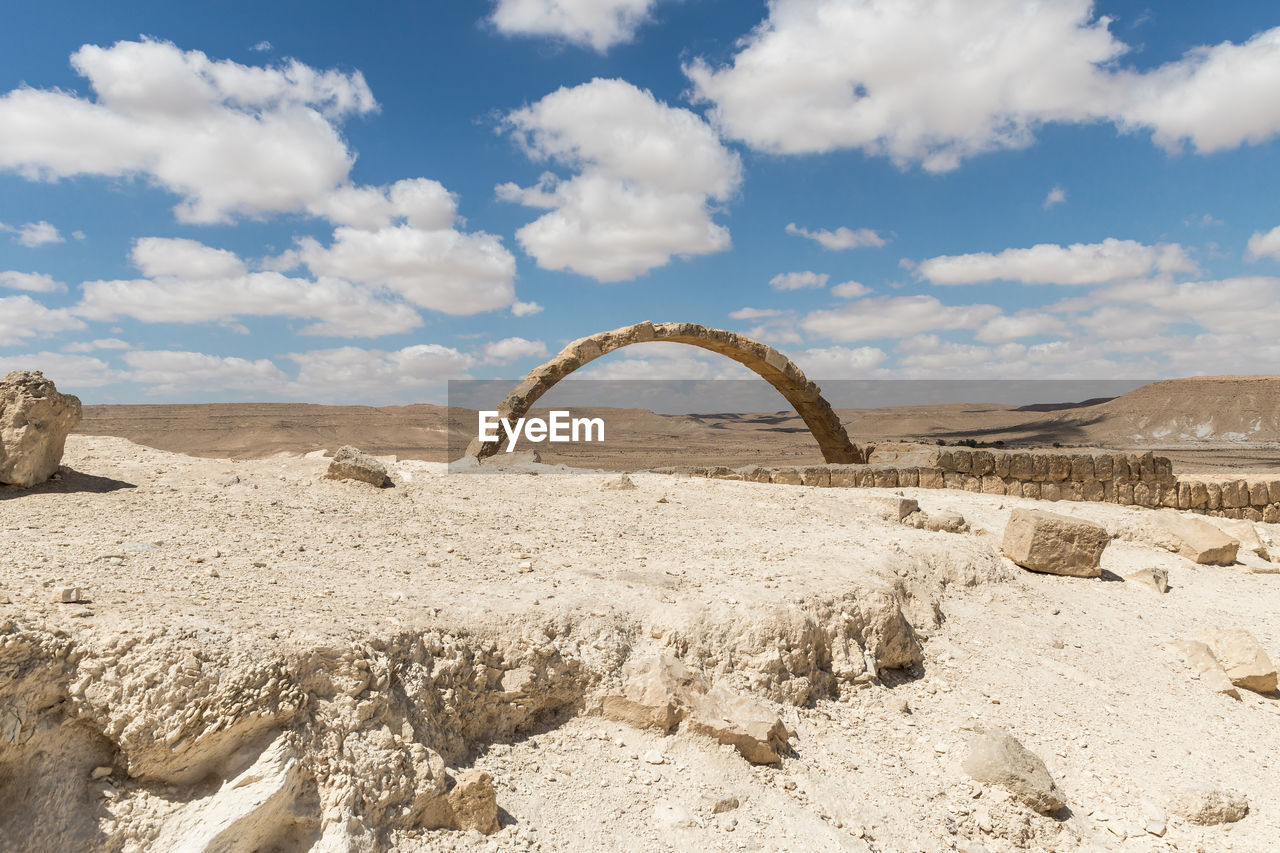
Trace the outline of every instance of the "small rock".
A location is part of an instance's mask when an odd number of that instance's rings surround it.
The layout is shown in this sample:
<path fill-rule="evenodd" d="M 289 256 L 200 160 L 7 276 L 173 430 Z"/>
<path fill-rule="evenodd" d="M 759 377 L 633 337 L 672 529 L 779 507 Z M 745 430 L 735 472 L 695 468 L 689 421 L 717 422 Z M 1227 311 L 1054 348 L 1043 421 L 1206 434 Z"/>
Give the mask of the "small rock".
<path fill-rule="evenodd" d="M 233 476 L 223 481 L 222 484 L 223 487 L 228 487 L 238 485 L 241 481 L 238 475 L 233 475 Z"/>
<path fill-rule="evenodd" d="M 95 780 L 99 780 L 110 776 L 113 771 L 113 768 L 109 766 L 98 766 L 91 771 L 91 779 Z"/>
<path fill-rule="evenodd" d="M 1184 641 L 1180 644 L 1186 663 L 1196 671 L 1201 682 L 1215 692 L 1223 694 L 1239 701 L 1240 695 L 1223 668 L 1206 644 L 1194 641 Z"/>
<path fill-rule="evenodd" d="M 1245 817 L 1249 810 L 1249 804 L 1244 795 L 1224 789 L 1199 784 L 1183 787 L 1174 792 L 1169 805 L 1171 811 L 1194 824 L 1205 826 L 1236 822 Z"/>
<path fill-rule="evenodd" d="M 1233 685 L 1259 693 L 1271 693 L 1277 689 L 1277 671 L 1266 652 L 1252 635 L 1242 630 L 1211 629 L 1201 632 L 1198 639 L 1206 645 L 1223 669 Z"/>
<path fill-rule="evenodd" d="M 523 561 L 518 564 L 518 568 L 519 572 L 524 573 L 528 573 L 533 571 L 533 565 L 531 561 Z"/>
<path fill-rule="evenodd" d="M 393 486 L 392 482 L 383 463 L 352 446 L 346 445 L 339 448 L 332 458 L 325 477 L 329 479 L 349 479 L 361 481 L 383 488 Z"/>
<path fill-rule="evenodd" d="M 649 750 L 644 754 L 643 759 L 646 763 L 653 765 L 660 765 L 665 763 L 665 757 L 662 752 L 655 750 Z"/>
<path fill-rule="evenodd" d="M 968 754 L 963 763 L 964 772 L 978 781 L 1001 786 L 1038 812 L 1048 814 L 1066 806 L 1064 798 L 1042 760 L 1024 746 L 1009 733 L 999 728 L 985 731 L 976 731 L 970 741 Z"/>
<path fill-rule="evenodd" d="M 1142 569 L 1126 576 L 1126 580 L 1135 582 L 1141 585 L 1151 588 L 1160 593 L 1165 593 L 1168 589 L 1168 574 L 1166 569 L 1157 567 Z"/>
<path fill-rule="evenodd" d="M 680 804 L 669 801 L 662 801 L 654 806 L 653 815 L 654 824 L 661 829 L 692 828 L 697 826 L 697 820 L 689 810 Z"/>
<path fill-rule="evenodd" d="M 689 729 L 712 737 L 721 743 L 733 745 L 745 759 L 756 764 L 778 764 L 788 747 L 789 733 L 779 717 L 757 699 L 734 694 L 718 685 L 704 694 L 689 696 L 690 714 L 687 723 Z"/>
<path fill-rule="evenodd" d="M 54 600 L 57 603 L 82 603 L 88 600 L 87 592 L 83 589 L 78 587 L 61 587 L 56 590 Z"/>
<path fill-rule="evenodd" d="M 627 473 L 621 473 L 618 477 L 608 480 L 601 484 L 600 490 L 633 490 L 637 488 L 632 480 Z"/>
<path fill-rule="evenodd" d="M 740 802 L 738 798 L 733 796 L 727 796 L 714 793 L 704 793 L 701 797 L 711 805 L 711 810 L 713 814 L 719 814 L 735 810 L 740 807 Z"/>
<path fill-rule="evenodd" d="M 1105 529 L 1094 523 L 1054 513 L 1020 508 L 1013 510 L 1005 529 L 1001 546 L 1004 553 L 1016 564 L 1032 571 L 1076 577 L 1092 578 L 1101 576 L 1100 558 L 1110 539 Z"/>

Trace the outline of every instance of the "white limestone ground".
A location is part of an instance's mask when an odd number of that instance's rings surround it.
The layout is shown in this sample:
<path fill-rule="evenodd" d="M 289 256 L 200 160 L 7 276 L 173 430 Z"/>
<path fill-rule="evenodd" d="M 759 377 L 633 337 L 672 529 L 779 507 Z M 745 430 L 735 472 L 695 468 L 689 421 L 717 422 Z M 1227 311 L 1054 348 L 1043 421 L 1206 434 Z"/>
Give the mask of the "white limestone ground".
<path fill-rule="evenodd" d="M 138 447 L 120 439 L 71 436 L 61 480 L 28 491 L 0 490 L 0 850 L 258 849 L 395 850 L 1269 850 L 1280 833 L 1279 700 L 1243 690 L 1235 701 L 1200 682 L 1177 645 L 1207 628 L 1246 629 L 1280 659 L 1280 577 L 1237 566 L 1197 565 L 1160 547 L 1162 527 L 1153 511 L 1102 504 L 1055 504 L 1052 510 L 1094 520 L 1118 537 L 1102 555 L 1102 580 L 1030 574 L 997 553 L 1008 513 L 1035 501 L 935 490 L 901 490 L 930 513 L 960 512 L 971 526 L 965 534 L 914 529 L 875 502 L 892 491 L 807 488 L 633 474 L 634 489 L 601 489 L 616 476 L 519 465 L 498 475 L 446 475 L 441 464 L 391 463 L 392 489 L 324 479 L 328 459 L 281 456 L 255 462 L 197 459 Z M 732 748 L 681 728 L 667 737 L 609 720 L 598 711 L 628 662 L 660 653 L 676 656 L 717 684 L 767 702 L 795 734 L 780 766 L 753 766 Z M 1045 817 L 963 774 L 964 744 L 975 727 L 1007 729 L 1046 763 L 1071 811 Z M 424 826 L 460 823 L 440 810 L 469 770 L 491 773 L 501 825 L 495 834 Z M 1179 787 L 1202 784 L 1243 794 L 1250 808 L 1240 822 L 1201 827 L 1175 815 Z M 1169 593 L 1118 579 L 1145 567 L 1168 570 Z M 1280 554 L 1280 527 L 1257 524 L 1262 541 Z M 80 602 L 59 602 L 61 587 L 81 588 Z"/>

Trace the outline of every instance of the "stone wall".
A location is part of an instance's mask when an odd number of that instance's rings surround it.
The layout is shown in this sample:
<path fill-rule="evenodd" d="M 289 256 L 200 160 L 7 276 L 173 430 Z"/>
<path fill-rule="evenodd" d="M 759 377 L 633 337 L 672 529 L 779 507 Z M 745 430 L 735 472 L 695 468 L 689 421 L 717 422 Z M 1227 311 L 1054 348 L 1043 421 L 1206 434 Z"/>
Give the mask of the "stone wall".
<path fill-rule="evenodd" d="M 1052 501 L 1093 501 L 1158 508 L 1166 507 L 1225 517 L 1280 523 L 1280 477 L 1265 479 L 1256 476 L 1240 479 L 1213 477 L 1176 477 L 1170 459 L 1148 453 L 993 450 L 907 446 L 892 460 L 863 465 L 821 465 L 765 468 L 759 467 L 660 468 L 655 471 L 733 480 L 827 487 L 943 488 Z M 872 458 L 885 458 L 879 447 Z"/>

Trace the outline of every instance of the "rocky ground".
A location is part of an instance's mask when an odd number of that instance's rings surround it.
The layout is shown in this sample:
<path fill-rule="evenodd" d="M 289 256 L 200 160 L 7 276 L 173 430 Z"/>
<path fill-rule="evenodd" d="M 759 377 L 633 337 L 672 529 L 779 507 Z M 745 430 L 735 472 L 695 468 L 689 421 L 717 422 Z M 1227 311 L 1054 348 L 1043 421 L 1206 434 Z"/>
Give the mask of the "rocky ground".
<path fill-rule="evenodd" d="M 1155 511 L 1100 504 L 1055 504 L 1051 509 L 1101 523 L 1115 538 L 1102 554 L 1102 579 L 1030 574 L 1000 555 L 1001 534 L 1012 510 L 1037 502 L 940 490 L 898 490 L 931 515 L 962 514 L 964 532 L 932 531 L 902 523 L 895 492 L 793 487 L 633 473 L 631 489 L 616 476 L 532 464 L 450 475 L 440 463 L 391 462 L 392 488 L 323 478 L 329 461 L 316 455 L 237 461 L 185 457 L 105 437 L 71 436 L 60 479 L 29 490 L 0 489 L 0 850 L 980 850 L 1265 851 L 1280 833 L 1279 698 L 1240 689 L 1234 699 L 1203 681 L 1181 644 L 1208 628 L 1244 629 L 1280 658 L 1280 577 L 1267 564 L 1203 566 L 1170 552 Z M 1043 761 L 1067 807 L 1042 815 L 1014 787 L 978 781 L 966 772 L 971 740 L 978 730 L 1005 729 Z M 655 699 L 638 673 L 683 665 L 701 687 Z M 665 734 L 617 710 L 627 696 L 679 718 Z M 1168 593 L 1124 577 L 1151 567 L 1168 571 Z M 1261 541 L 1280 554 L 1280 526 L 1257 524 Z"/>

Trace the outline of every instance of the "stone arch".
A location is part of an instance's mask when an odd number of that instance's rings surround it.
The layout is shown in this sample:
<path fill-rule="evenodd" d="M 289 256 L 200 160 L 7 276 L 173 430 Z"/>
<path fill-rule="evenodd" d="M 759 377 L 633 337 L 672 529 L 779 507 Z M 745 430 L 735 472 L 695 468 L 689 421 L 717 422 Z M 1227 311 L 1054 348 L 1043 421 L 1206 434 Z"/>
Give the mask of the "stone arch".
<path fill-rule="evenodd" d="M 652 323 L 648 321 L 579 339 L 569 344 L 555 357 L 533 370 L 515 387 L 498 407 L 499 417 L 514 420 L 525 416 L 534 403 L 547 391 L 570 373 L 596 358 L 630 344 L 654 341 L 669 341 L 691 345 L 724 355 L 749 368 L 772 385 L 797 411 L 817 441 L 826 463 L 864 463 L 864 453 L 852 443 L 838 418 L 816 384 L 808 380 L 797 366 L 776 349 L 733 332 L 687 323 Z M 468 449 L 468 454 L 483 459 L 498 452 L 499 442 L 482 443 L 476 438 Z"/>

